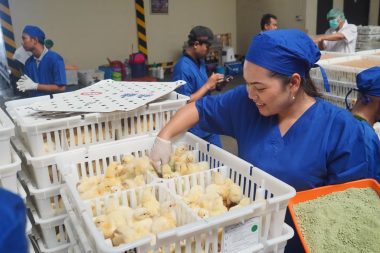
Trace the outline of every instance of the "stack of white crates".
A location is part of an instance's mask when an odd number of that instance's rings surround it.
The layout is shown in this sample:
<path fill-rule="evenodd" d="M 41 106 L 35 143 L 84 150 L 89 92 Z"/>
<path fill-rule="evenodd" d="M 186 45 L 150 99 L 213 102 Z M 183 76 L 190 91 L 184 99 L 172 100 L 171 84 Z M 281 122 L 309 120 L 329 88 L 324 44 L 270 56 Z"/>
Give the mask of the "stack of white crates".
<path fill-rule="evenodd" d="M 166 180 L 148 174 L 146 180 L 147 185 L 137 188 L 119 191 L 86 200 L 82 200 L 76 186 L 83 177 L 104 176 L 107 167 L 114 162 L 121 162 L 124 156 L 128 154 L 140 156 L 149 154 L 155 139 L 155 135 L 147 135 L 110 143 L 95 145 L 86 150 L 84 149 L 63 153 L 57 158 L 59 169 L 62 173 L 67 189 L 62 193 L 65 204 L 72 207 L 73 212 L 76 216 L 72 223 L 79 224 L 72 230 L 81 229 L 73 233 L 82 249 L 90 247 L 90 252 L 176 252 L 219 252 L 222 246 L 220 235 L 233 226 L 252 222 L 258 226 L 257 241 L 249 241 L 243 246 L 251 252 L 283 252 L 287 242 L 293 235 L 293 231 L 284 221 L 288 200 L 295 195 L 295 190 L 290 186 L 235 156 L 189 133 L 185 133 L 173 140 L 173 148 L 185 145 L 194 155 L 195 162 L 205 161 L 211 169 L 205 171 Z M 151 236 L 142 238 L 136 242 L 122 244 L 116 247 L 112 246 L 110 239 L 106 239 L 94 223 L 93 218 L 102 214 L 108 205 L 125 206 L 136 208 L 141 200 L 142 192 L 147 189 L 154 193 L 160 203 L 167 201 L 175 202 L 174 212 L 176 216 L 177 224 L 176 228 L 159 233 L 154 236 L 153 245 Z M 203 219 L 198 216 L 182 199 L 183 194 L 189 191 L 192 186 L 199 185 L 203 188 L 213 183 L 213 172 L 219 172 L 226 178 L 230 179 L 241 188 L 244 196 L 250 199 L 251 203 L 245 207 L 216 216 Z M 80 238 L 81 234 L 85 234 L 85 238 Z"/>
<path fill-rule="evenodd" d="M 2 109 L 0 109 L 0 187 L 12 192 L 20 196 L 26 204 L 26 198 L 27 194 L 21 185 L 18 179 L 17 174 L 21 169 L 21 161 L 19 157 L 11 145 L 11 138 L 15 136 L 14 124 L 13 123 Z M 29 220 L 27 218 L 26 229 L 26 236 L 31 233 L 31 225 Z"/>
<path fill-rule="evenodd" d="M 174 114 L 180 107 L 186 104 L 188 97 L 172 92 L 159 101 L 130 112 L 74 114 L 52 114 L 33 111 L 29 106 L 36 101 L 41 102 L 51 98 L 47 96 L 12 101 L 6 102 L 6 109 L 13 120 L 15 124 L 16 139 L 12 140 L 22 160 L 22 167 L 20 160 L 15 152 L 8 159 L 13 159 L 18 165 L 19 170 L 24 170 L 21 175 L 22 183 L 28 195 L 29 216 L 33 224 L 33 235 L 36 239 L 41 252 L 67 252 L 75 248 L 73 242 L 69 238 L 68 232 L 64 225 L 67 217 L 67 209 L 63 204 L 60 192 L 63 183 L 61 175 L 57 169 L 56 158 L 59 154 L 65 151 L 88 147 L 98 143 L 112 142 L 116 140 L 158 131 Z M 9 137 L 6 145 L 10 149 Z M 7 154 L 8 149 L 0 154 Z"/>
<path fill-rule="evenodd" d="M 20 159 L 17 154 L 13 149 L 10 141 L 11 137 L 15 135 L 14 125 L 4 111 L 0 109 L 0 187 L 8 190 L 14 193 L 19 194 L 19 186 L 17 178 L 17 172 L 21 170 L 21 163 Z"/>
<path fill-rule="evenodd" d="M 373 49 L 379 49 L 380 47 L 380 26 L 358 26 L 358 34 L 356 46 L 356 51 L 368 50 Z"/>
<path fill-rule="evenodd" d="M 326 72 L 330 86 L 330 93 L 327 93 L 324 88 L 323 81 L 319 68 L 312 69 L 310 73 L 312 79 L 322 93 L 323 91 L 323 98 L 332 103 L 342 108 L 346 108 L 345 102 L 345 98 L 347 94 L 351 89 L 356 88 L 356 77 L 358 73 L 368 68 L 376 66 L 380 66 L 380 56 L 373 54 L 372 56 L 368 50 L 366 54 L 358 54 L 342 57 L 322 60 L 318 62 L 326 71 Z M 353 91 L 348 97 L 348 103 L 351 108 L 356 101 L 357 95 L 356 91 Z"/>

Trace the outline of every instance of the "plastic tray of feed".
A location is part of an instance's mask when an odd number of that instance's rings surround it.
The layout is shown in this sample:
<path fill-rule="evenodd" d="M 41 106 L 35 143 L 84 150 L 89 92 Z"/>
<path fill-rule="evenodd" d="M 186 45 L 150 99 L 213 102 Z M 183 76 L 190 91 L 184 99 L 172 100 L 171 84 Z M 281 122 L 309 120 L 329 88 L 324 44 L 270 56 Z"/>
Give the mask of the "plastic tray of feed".
<path fill-rule="evenodd" d="M 365 179 L 342 184 L 327 186 L 305 191 L 298 192 L 296 196 L 289 201 L 289 209 L 297 231 L 300 237 L 303 247 L 307 253 L 348 252 L 377 252 L 380 247 L 380 186 L 378 182 L 372 179 Z"/>

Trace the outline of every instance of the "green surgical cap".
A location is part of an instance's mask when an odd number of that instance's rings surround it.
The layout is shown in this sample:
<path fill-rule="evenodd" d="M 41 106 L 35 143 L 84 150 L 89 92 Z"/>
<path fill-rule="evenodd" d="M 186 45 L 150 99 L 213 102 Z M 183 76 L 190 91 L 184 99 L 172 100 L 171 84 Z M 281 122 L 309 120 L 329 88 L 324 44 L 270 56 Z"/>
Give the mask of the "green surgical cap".
<path fill-rule="evenodd" d="M 344 11 L 342 11 L 339 9 L 331 9 L 327 14 L 327 19 L 340 17 L 344 22 L 345 20 L 345 16 L 343 12 Z"/>

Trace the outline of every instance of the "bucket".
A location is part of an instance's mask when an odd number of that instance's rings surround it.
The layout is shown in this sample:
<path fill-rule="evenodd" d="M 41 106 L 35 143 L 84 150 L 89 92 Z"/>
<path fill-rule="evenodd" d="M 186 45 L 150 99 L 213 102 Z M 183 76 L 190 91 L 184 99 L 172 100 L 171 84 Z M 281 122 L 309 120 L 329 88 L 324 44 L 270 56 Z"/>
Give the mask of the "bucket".
<path fill-rule="evenodd" d="M 112 77 L 112 69 L 108 66 L 106 66 L 102 65 L 104 66 L 99 66 L 98 69 L 104 72 L 104 79 L 111 79 Z"/>
<path fill-rule="evenodd" d="M 134 63 L 130 64 L 131 70 L 132 79 L 133 78 L 138 78 L 146 76 L 146 67 L 145 62 L 141 63 Z"/>

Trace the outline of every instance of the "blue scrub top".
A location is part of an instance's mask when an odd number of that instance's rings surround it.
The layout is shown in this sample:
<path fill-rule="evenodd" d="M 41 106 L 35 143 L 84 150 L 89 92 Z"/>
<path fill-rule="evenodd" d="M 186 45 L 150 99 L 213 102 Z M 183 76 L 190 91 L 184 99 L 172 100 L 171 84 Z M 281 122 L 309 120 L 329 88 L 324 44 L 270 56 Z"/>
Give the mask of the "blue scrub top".
<path fill-rule="evenodd" d="M 32 56 L 26 61 L 24 70 L 25 74 L 29 76 L 34 82 L 41 84 L 47 84 L 66 85 L 66 77 L 65 66 L 63 58 L 57 53 L 53 51 L 48 50 L 48 51 L 43 57 L 38 67 L 35 58 Z M 28 96 L 37 96 L 48 95 L 52 93 L 41 91 L 30 91 Z"/>
<path fill-rule="evenodd" d="M 368 176 L 368 164 L 366 160 L 366 153 L 361 126 L 353 116 L 348 112 L 317 98 L 315 103 L 294 123 L 283 137 L 279 130 L 277 116 L 263 117 L 259 112 L 254 102 L 250 100 L 245 86 L 240 86 L 228 92 L 217 96 L 206 97 L 196 102 L 200 120 L 199 125 L 205 130 L 234 137 L 237 141 L 239 157 L 294 187 L 298 191 L 365 178 Z"/>
<path fill-rule="evenodd" d="M 28 249 L 26 235 L 26 209 L 22 199 L 17 195 L 1 188 L 0 189 L 0 252 L 13 253 L 27 253 Z"/>
<path fill-rule="evenodd" d="M 367 159 L 369 164 L 374 166 L 370 166 L 369 171 L 369 177 L 376 179 L 380 184 L 380 141 L 373 127 L 370 126 L 366 121 L 360 120 L 359 121 L 361 125 L 365 142 L 365 146 L 367 151 Z"/>
<path fill-rule="evenodd" d="M 198 63 L 188 55 L 184 53 L 180 58 L 175 65 L 173 70 L 172 79 L 173 81 L 182 80 L 186 81 L 186 84 L 178 88 L 176 91 L 181 94 L 188 96 L 190 96 L 198 90 L 207 82 L 208 78 L 206 70 L 205 61 L 200 59 Z M 199 125 L 196 125 L 188 131 L 202 138 L 211 143 L 221 147 L 221 143 L 219 135 L 212 134 L 201 129 Z M 204 95 L 208 97 L 211 93 L 209 92 Z"/>

